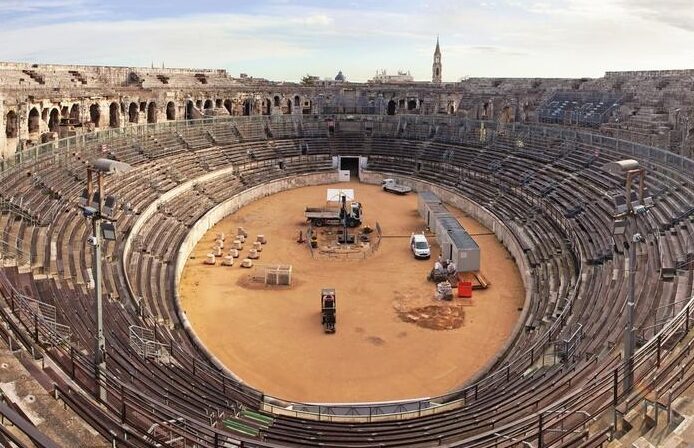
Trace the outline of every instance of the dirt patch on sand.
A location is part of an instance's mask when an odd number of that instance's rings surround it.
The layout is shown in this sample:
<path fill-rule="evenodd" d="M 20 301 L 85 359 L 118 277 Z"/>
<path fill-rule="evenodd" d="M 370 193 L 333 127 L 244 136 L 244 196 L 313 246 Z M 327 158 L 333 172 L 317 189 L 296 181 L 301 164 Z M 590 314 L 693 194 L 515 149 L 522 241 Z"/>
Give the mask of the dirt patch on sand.
<path fill-rule="evenodd" d="M 428 306 L 415 308 L 405 311 L 398 311 L 398 315 L 401 320 L 405 322 L 413 323 L 421 327 L 433 330 L 451 330 L 459 328 L 463 325 L 464 319 L 464 311 L 462 305 L 430 305 Z"/>

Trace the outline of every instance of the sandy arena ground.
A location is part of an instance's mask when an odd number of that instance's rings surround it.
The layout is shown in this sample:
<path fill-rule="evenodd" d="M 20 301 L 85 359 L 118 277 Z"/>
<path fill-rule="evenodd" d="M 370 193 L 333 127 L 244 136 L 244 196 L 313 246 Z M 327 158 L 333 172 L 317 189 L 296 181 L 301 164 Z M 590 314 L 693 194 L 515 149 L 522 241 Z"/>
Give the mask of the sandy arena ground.
<path fill-rule="evenodd" d="M 290 400 L 308 402 L 359 402 L 403 399 L 438 395 L 454 389 L 480 369 L 503 345 L 520 315 L 524 294 L 519 272 L 507 251 L 488 230 L 458 210 L 449 207 L 479 244 L 482 252 L 482 272 L 492 284 L 487 290 L 475 292 L 471 303 L 463 305 L 461 298 L 447 303 L 433 299 L 434 284 L 425 279 L 438 252 L 438 246 L 432 247 L 432 261 L 413 260 L 408 243 L 411 232 L 421 230 L 424 224 L 417 212 L 417 195 L 397 196 L 382 191 L 376 186 L 358 183 L 343 184 L 331 187 L 352 188 L 363 205 L 365 224 L 372 226 L 378 221 L 384 233 L 378 252 L 363 261 L 313 260 L 306 245 L 296 244 L 298 232 L 306 228 L 303 213 L 305 206 L 324 206 L 327 185 L 301 188 L 280 193 L 254 202 L 223 220 L 199 242 L 185 268 L 180 287 L 183 308 L 200 338 L 217 357 L 246 382 L 270 395 Z M 293 265 L 293 287 L 270 288 L 248 282 L 250 271 L 239 267 L 238 262 L 232 267 L 204 265 L 203 261 L 220 230 L 227 235 L 227 249 L 238 225 L 246 228 L 251 239 L 262 232 L 269 240 L 263 248 L 260 264 L 285 263 Z M 320 314 L 320 290 L 324 287 L 337 288 L 337 333 L 324 335 Z M 426 320 L 437 309 L 443 316 L 442 322 L 456 323 L 456 316 L 463 315 L 462 327 L 453 329 L 429 329 L 420 322 L 407 322 L 408 316 Z M 250 246 L 247 242 L 241 256 L 246 255 Z"/>

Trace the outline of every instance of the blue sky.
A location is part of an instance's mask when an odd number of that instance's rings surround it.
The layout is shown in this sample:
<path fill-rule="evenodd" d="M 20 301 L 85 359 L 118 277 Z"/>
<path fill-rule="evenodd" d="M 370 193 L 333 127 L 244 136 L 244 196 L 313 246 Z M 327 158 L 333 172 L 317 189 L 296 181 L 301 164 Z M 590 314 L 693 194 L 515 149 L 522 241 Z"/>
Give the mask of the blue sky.
<path fill-rule="evenodd" d="M 51 63 L 142 66 L 158 65 L 185 67 L 225 68 L 234 76 L 242 72 L 275 80 L 296 80 L 306 73 L 332 78 L 340 68 L 351 80 L 365 81 L 379 69 L 411 71 L 416 80 L 430 79 L 432 55 L 437 33 L 441 39 L 444 81 L 455 81 L 466 76 L 595 77 L 607 70 L 694 68 L 694 0 L 457 0 L 402 0 L 329 2 L 314 0 L 196 1 L 114 0 L 0 0 L 0 60 Z"/>

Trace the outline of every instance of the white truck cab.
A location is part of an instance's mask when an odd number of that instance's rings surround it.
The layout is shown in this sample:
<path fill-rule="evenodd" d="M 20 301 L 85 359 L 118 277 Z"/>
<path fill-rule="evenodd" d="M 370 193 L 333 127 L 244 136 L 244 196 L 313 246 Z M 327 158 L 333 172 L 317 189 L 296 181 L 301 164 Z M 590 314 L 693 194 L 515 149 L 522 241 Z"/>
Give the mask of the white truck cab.
<path fill-rule="evenodd" d="M 410 246 L 413 254 L 415 258 L 420 259 L 426 259 L 430 258 L 431 252 L 430 246 L 424 234 L 416 234 L 412 233 L 410 240 Z"/>

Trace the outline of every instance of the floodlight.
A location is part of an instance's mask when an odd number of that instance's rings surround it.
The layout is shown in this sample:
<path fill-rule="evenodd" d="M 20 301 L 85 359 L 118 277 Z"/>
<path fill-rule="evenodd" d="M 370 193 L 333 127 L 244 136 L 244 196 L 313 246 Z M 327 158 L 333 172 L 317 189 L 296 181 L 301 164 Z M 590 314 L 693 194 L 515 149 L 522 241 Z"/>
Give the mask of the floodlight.
<path fill-rule="evenodd" d="M 101 224 L 102 235 L 104 239 L 104 240 L 111 241 L 115 241 L 116 239 L 116 228 L 114 223 L 107 221 L 106 221 Z"/>

